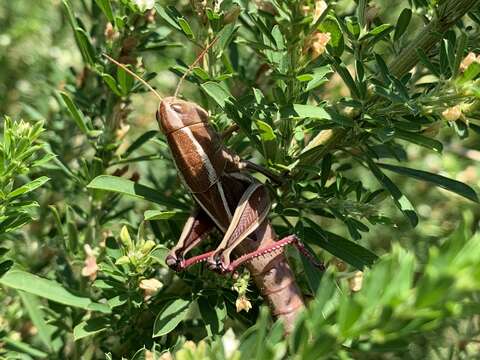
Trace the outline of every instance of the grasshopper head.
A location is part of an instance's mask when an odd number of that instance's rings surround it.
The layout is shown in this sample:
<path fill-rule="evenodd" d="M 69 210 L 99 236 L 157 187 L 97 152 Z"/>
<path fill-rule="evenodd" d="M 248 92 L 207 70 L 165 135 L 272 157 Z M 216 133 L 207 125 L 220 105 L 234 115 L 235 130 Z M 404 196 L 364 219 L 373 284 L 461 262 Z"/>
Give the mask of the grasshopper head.
<path fill-rule="evenodd" d="M 168 134 L 182 128 L 199 123 L 208 123 L 208 113 L 195 103 L 182 100 L 175 97 L 167 97 L 162 100 L 156 115 L 157 120 L 160 128 L 164 134 Z"/>

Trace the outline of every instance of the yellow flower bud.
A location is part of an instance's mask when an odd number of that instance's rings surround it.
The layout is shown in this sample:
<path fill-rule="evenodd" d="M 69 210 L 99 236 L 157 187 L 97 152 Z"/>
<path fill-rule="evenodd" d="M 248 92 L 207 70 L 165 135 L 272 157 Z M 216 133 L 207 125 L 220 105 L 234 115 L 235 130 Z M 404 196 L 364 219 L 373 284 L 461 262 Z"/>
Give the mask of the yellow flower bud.
<path fill-rule="evenodd" d="M 349 282 L 349 286 L 352 292 L 357 292 L 361 290 L 362 289 L 363 279 L 363 272 L 361 271 L 356 271 L 353 276 L 348 280 Z"/>
<path fill-rule="evenodd" d="M 455 121 L 459 119 L 462 115 L 462 113 L 460 105 L 455 105 L 455 106 L 448 108 L 442 112 L 442 116 L 443 116 L 445 120 L 450 121 Z"/>
<path fill-rule="evenodd" d="M 246 296 L 242 295 L 243 296 L 239 296 L 236 301 L 236 308 L 237 312 L 239 312 L 243 310 L 247 312 L 252 308 L 252 306 L 250 302 Z"/>
<path fill-rule="evenodd" d="M 163 286 L 163 284 L 158 280 L 154 278 L 149 278 L 151 279 L 142 279 L 138 287 L 144 291 L 144 299 L 147 300 L 159 291 Z"/>

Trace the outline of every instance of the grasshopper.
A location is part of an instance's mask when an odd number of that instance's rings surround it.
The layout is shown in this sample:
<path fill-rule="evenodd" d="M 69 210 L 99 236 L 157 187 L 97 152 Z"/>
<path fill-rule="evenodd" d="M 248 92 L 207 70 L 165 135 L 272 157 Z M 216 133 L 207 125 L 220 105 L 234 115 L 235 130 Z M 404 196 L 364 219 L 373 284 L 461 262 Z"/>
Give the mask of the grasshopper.
<path fill-rule="evenodd" d="M 166 137 L 180 178 L 192 196 L 197 206 L 186 222 L 179 240 L 166 257 L 166 264 L 175 271 L 181 271 L 197 263 L 206 262 L 210 269 L 221 274 L 232 273 L 241 265 L 246 265 L 263 297 L 269 302 L 273 315 L 282 319 L 287 333 L 292 330 L 296 316 L 304 307 L 304 302 L 299 288 L 283 252 L 283 247 L 292 244 L 316 266 L 323 270 L 323 264 L 318 263 L 294 234 L 279 240 L 268 218 L 271 204 L 267 187 L 252 176 L 249 172 L 260 172 L 275 182 L 279 179 L 268 170 L 249 161 L 245 161 L 224 146 L 222 137 L 210 125 L 208 112 L 195 103 L 180 99 L 176 96 L 163 98 L 147 83 L 124 67 L 124 69 L 141 81 L 159 96 L 161 102 L 155 115 L 160 129 Z M 219 230 L 223 235 L 223 239 L 216 249 L 207 253 L 187 258 L 187 254 L 215 229 Z M 123 65 L 108 57 L 113 62 L 119 66 Z"/>

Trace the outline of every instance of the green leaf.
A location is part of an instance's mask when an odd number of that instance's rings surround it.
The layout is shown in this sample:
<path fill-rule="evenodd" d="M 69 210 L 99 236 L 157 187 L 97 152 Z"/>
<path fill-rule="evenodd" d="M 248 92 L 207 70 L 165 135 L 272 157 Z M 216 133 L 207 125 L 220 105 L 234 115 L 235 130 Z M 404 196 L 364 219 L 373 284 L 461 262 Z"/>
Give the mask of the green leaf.
<path fill-rule="evenodd" d="M 117 67 L 117 78 L 119 87 L 121 90 L 123 96 L 127 96 L 132 87 L 134 83 L 134 81 L 133 77 L 120 67 Z"/>
<path fill-rule="evenodd" d="M 293 104 L 293 108 L 296 114 L 301 118 L 307 118 L 326 119 L 330 119 L 330 116 L 326 110 L 325 110 L 323 105 L 314 106 L 314 105 Z"/>
<path fill-rule="evenodd" d="M 16 197 L 30 192 L 38 188 L 50 180 L 51 179 L 45 176 L 42 176 L 28 183 L 17 188 L 8 194 L 7 198 L 12 199 Z"/>
<path fill-rule="evenodd" d="M 138 149 L 144 144 L 154 137 L 159 134 L 159 131 L 155 130 L 149 130 L 151 131 L 147 131 L 137 138 L 127 149 L 123 155 L 124 159 L 131 155 L 134 151 Z"/>
<path fill-rule="evenodd" d="M 83 338 L 97 334 L 104 331 L 108 329 L 109 323 L 109 319 L 101 317 L 97 318 L 90 319 L 86 321 L 83 321 L 74 327 L 73 332 L 74 337 L 74 341 L 77 341 Z"/>
<path fill-rule="evenodd" d="M 114 192 L 150 201 L 168 207 L 181 208 L 183 209 L 188 208 L 182 203 L 175 200 L 166 198 L 165 196 L 154 189 L 134 182 L 124 178 L 107 175 L 100 175 L 91 181 L 87 186 L 87 188 Z"/>
<path fill-rule="evenodd" d="M 89 35 L 83 28 L 77 27 L 73 29 L 74 31 L 76 41 L 85 62 L 91 66 L 94 66 L 94 60 L 96 57 L 94 48 L 92 44 L 92 40 L 91 40 Z"/>
<path fill-rule="evenodd" d="M 57 330 L 55 326 L 48 324 L 45 319 L 45 315 L 42 309 L 42 305 L 38 298 L 34 295 L 23 291 L 18 291 L 20 297 L 28 313 L 31 320 L 38 332 L 38 336 L 43 343 L 49 351 L 56 350 L 62 345 L 62 341 L 58 338 L 53 341 L 52 336 L 56 330 Z"/>
<path fill-rule="evenodd" d="M 119 88 L 115 79 L 110 75 L 105 73 L 101 73 L 100 76 L 101 76 L 103 80 L 107 85 L 117 96 L 121 97 L 122 95 L 122 93 Z"/>
<path fill-rule="evenodd" d="M 356 302 L 354 298 L 342 297 L 338 312 L 337 321 L 339 327 L 340 333 L 343 337 L 348 337 L 348 332 L 359 318 L 361 314 L 363 309 L 361 305 Z"/>
<path fill-rule="evenodd" d="M 195 37 L 193 32 L 187 21 L 183 18 L 179 18 L 178 21 L 178 23 L 180 26 L 185 35 L 187 35 L 189 38 L 194 39 Z"/>
<path fill-rule="evenodd" d="M 12 270 L 4 274 L 0 279 L 0 284 L 9 287 L 42 297 L 65 305 L 85 309 L 89 309 L 92 302 L 89 298 L 77 296 L 68 291 L 59 283 L 55 281 L 46 279 L 24 271 L 18 270 Z"/>
<path fill-rule="evenodd" d="M 459 84 L 463 84 L 476 78 L 480 73 L 480 63 L 476 62 L 471 63 L 468 67 L 459 78 L 458 80 Z"/>
<path fill-rule="evenodd" d="M 377 165 L 388 170 L 420 180 L 429 182 L 446 190 L 453 192 L 470 200 L 478 203 L 478 198 L 476 192 L 469 186 L 461 182 L 436 174 L 420 170 L 413 169 L 404 167 L 381 163 L 377 163 Z"/>
<path fill-rule="evenodd" d="M 60 94 L 71 116 L 80 130 L 86 135 L 88 135 L 88 127 L 87 127 L 85 118 L 83 114 L 79 108 L 75 105 L 73 101 L 69 96 L 68 94 L 64 92 L 60 92 Z"/>
<path fill-rule="evenodd" d="M 168 303 L 157 315 L 154 323 L 153 336 L 154 337 L 164 336 L 174 330 L 177 325 L 184 320 L 189 308 L 190 302 L 186 300 L 182 299 L 178 299 Z"/>
<path fill-rule="evenodd" d="M 371 266 L 379 258 L 369 250 L 336 234 L 323 230 L 317 223 L 307 218 L 302 219 L 306 225 L 303 229 L 305 240 L 312 244 L 316 244 L 330 253 L 346 262 L 357 269 L 361 270 L 365 267 Z"/>
<path fill-rule="evenodd" d="M 331 38 L 327 45 L 327 48 L 332 55 L 339 58 L 342 54 L 344 50 L 345 45 L 344 44 L 344 38 L 339 24 L 334 17 L 329 15 L 327 18 L 322 21 L 318 28 L 320 32 L 326 33 L 330 33 Z"/>
<path fill-rule="evenodd" d="M 384 36 L 391 32 L 394 28 L 392 25 L 388 24 L 383 24 L 376 27 L 367 33 L 362 39 L 373 37 L 375 41 L 379 40 Z"/>
<path fill-rule="evenodd" d="M 389 192 L 393 199 L 395 204 L 409 220 L 412 226 L 415 227 L 418 223 L 418 219 L 417 215 L 413 206 L 407 197 L 403 195 L 396 185 L 385 175 L 371 159 L 367 158 L 367 162 L 370 169 L 381 185 Z"/>
<path fill-rule="evenodd" d="M 173 16 L 171 11 L 166 12 L 168 11 L 162 6 L 157 4 L 156 6 L 155 4 L 155 8 L 159 16 L 165 20 L 168 24 L 177 30 L 182 30 L 182 29 L 179 25 L 177 19 Z"/>
<path fill-rule="evenodd" d="M 35 358 L 47 358 L 48 354 L 33 347 L 29 344 L 16 340 L 11 339 L 6 337 L 2 338 L 2 340 L 5 344 L 3 347 L 10 350 L 16 350 L 20 353 L 25 355 L 27 354 L 32 356 Z M 10 359 L 17 359 L 15 356 Z M 31 359 L 28 356 L 27 359 Z M 24 359 L 23 357 L 18 359 Z"/>
<path fill-rule="evenodd" d="M 227 25 L 220 30 L 217 35 L 218 40 L 217 41 L 213 46 L 214 53 L 220 55 L 223 50 L 229 45 L 233 39 L 235 34 L 239 27 L 239 26 L 234 23 L 232 23 Z"/>
<path fill-rule="evenodd" d="M 443 148 L 442 143 L 438 141 L 428 137 L 422 135 L 418 133 L 409 132 L 401 130 L 396 128 L 395 132 L 397 137 L 402 139 L 427 148 L 434 150 L 438 152 L 442 152 Z"/>
<path fill-rule="evenodd" d="M 144 219 L 147 220 L 165 220 L 182 219 L 186 218 L 189 214 L 185 212 L 173 211 L 169 211 L 151 210 L 147 210 L 144 214 Z"/>
<path fill-rule="evenodd" d="M 226 103 L 232 103 L 231 100 L 233 98 L 229 91 L 216 82 L 205 82 L 207 83 L 201 84 L 201 88 L 204 90 L 206 94 L 212 98 L 220 107 L 224 108 Z"/>
<path fill-rule="evenodd" d="M 265 159 L 274 161 L 278 150 L 277 145 L 277 138 L 275 133 L 271 126 L 267 123 L 260 120 L 255 120 L 255 124 L 257 125 L 264 150 Z"/>
<path fill-rule="evenodd" d="M 102 11 L 109 21 L 113 24 L 115 24 L 115 19 L 112 8 L 110 0 L 95 0 L 95 1 L 97 5 Z"/>
<path fill-rule="evenodd" d="M 403 35 L 407 28 L 409 24 L 411 19 L 412 13 L 411 9 L 407 8 L 405 8 L 401 13 L 398 19 L 396 26 L 395 25 L 394 41 L 396 41 Z"/>

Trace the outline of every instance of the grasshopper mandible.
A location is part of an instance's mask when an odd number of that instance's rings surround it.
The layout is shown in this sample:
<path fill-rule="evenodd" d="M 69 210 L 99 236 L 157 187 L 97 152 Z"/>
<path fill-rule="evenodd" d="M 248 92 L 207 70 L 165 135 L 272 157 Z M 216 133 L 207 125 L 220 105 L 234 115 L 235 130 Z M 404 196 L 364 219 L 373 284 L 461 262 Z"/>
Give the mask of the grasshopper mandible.
<path fill-rule="evenodd" d="M 179 240 L 166 257 L 166 263 L 173 270 L 180 271 L 200 262 L 207 262 L 209 268 L 219 273 L 230 273 L 243 264 L 247 267 L 263 297 L 269 302 L 273 315 L 282 319 L 287 333 L 292 330 L 297 313 L 305 306 L 302 296 L 289 265 L 283 253 L 283 247 L 291 243 L 316 266 L 323 269 L 323 264 L 317 262 L 294 234 L 279 240 L 267 216 L 271 206 L 267 187 L 250 175 L 250 171 L 259 172 L 275 181 L 276 176 L 266 169 L 251 162 L 243 160 L 224 146 L 222 138 L 210 125 L 208 112 L 195 103 L 179 99 L 177 95 L 178 87 L 174 97 L 162 98 L 149 84 L 118 62 L 106 56 L 110 60 L 141 81 L 160 98 L 160 103 L 156 116 L 160 129 L 166 137 L 179 175 L 198 206 L 188 219 L 184 227 Z M 224 236 L 216 250 L 186 259 L 187 253 L 194 248 L 215 229 L 219 230 Z"/>

